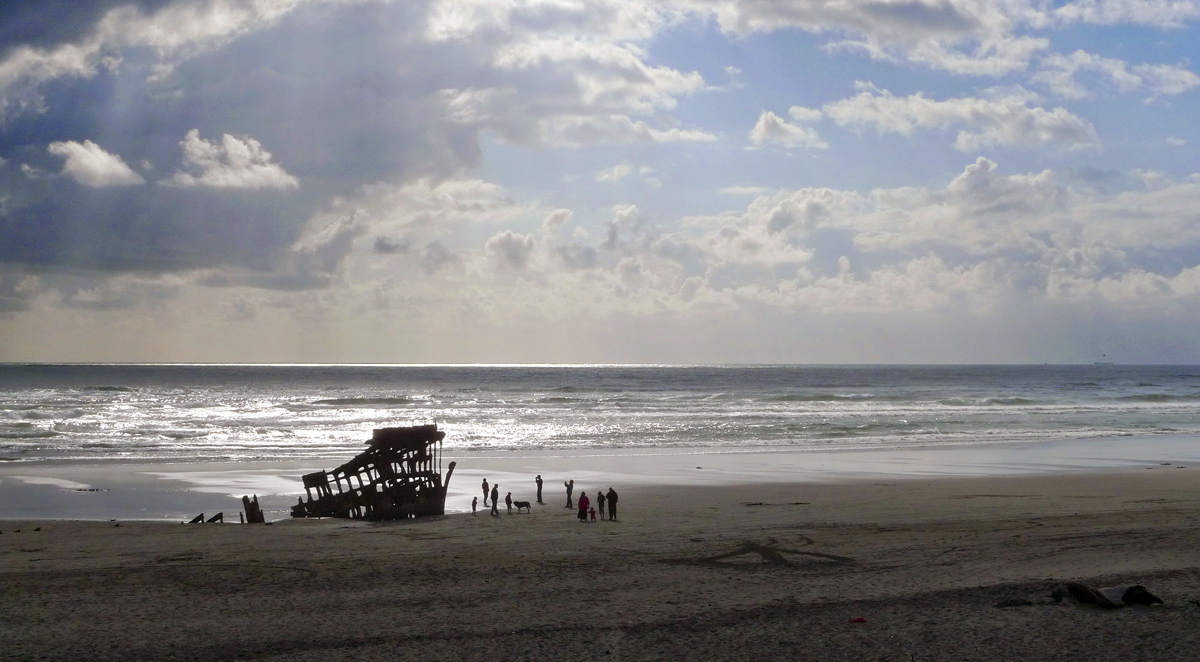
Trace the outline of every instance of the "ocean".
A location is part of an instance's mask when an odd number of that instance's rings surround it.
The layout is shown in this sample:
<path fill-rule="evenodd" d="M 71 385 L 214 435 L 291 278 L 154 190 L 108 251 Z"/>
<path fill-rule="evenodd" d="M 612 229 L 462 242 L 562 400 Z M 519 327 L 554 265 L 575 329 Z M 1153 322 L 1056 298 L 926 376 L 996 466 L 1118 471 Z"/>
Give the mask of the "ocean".
<path fill-rule="evenodd" d="M 244 365 L 0 364 L 0 462 L 18 463 L 49 461 L 124 462 L 266 461 L 348 457 L 360 451 L 374 428 L 434 422 L 447 432 L 445 451 L 486 451 L 690 448 L 737 450 L 774 449 L 885 449 L 1200 434 L 1200 366 L 1053 365 L 895 366 L 686 366 Z"/>

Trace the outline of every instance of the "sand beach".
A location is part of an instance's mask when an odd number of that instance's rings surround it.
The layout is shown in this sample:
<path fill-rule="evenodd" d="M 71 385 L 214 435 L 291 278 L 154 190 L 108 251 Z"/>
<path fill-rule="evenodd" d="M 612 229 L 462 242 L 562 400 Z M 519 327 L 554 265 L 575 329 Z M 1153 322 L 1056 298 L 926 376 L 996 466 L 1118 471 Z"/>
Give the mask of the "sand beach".
<path fill-rule="evenodd" d="M 4 608 L 0 613 L 0 657 L 6 660 L 795 660 L 1188 660 L 1200 654 L 1200 489 L 1200 466 L 1177 462 L 1014 475 L 928 476 L 881 472 L 832 480 L 685 480 L 664 469 L 657 480 L 623 477 L 618 522 L 579 523 L 565 504 L 560 478 L 577 459 L 541 459 L 546 501 L 528 514 L 457 513 L 425 520 L 377 523 L 277 518 L 271 525 L 181 525 L 178 520 L 0 520 L 0 561 Z M 1165 604 L 1107 609 L 1049 597 L 1055 585 L 1072 580 L 1099 587 L 1142 583 Z M 610 487 L 601 477 L 576 473 L 576 494 Z M 461 490 L 477 491 L 476 466 L 454 474 Z M 504 471 L 523 469 L 516 461 L 489 467 L 506 493 Z"/>

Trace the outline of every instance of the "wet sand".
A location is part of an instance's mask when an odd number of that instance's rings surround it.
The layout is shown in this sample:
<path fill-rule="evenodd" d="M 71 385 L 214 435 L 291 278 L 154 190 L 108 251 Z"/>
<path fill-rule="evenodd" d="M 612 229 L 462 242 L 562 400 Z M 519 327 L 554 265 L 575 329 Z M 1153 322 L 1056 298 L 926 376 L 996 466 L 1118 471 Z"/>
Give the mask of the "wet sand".
<path fill-rule="evenodd" d="M 620 484 L 619 522 L 579 523 L 565 505 L 560 481 L 546 480 L 545 504 L 529 514 L 459 514 L 422 521 L 367 523 L 334 520 L 278 521 L 270 525 L 183 525 L 158 521 L 0 521 L 0 569 L 4 609 L 0 611 L 0 658 L 7 660 L 573 660 L 1048 660 L 1188 660 L 1200 649 L 1200 556 L 1200 467 L 1157 464 L 1132 470 L 960 478 L 849 478 L 837 483 Z M 1108 610 L 1048 599 L 1052 586 L 1068 579 L 1101 586 L 1142 583 L 1166 604 Z M 606 481 L 576 478 L 577 492 L 609 487 Z"/>
<path fill-rule="evenodd" d="M 771 448 L 730 451 L 710 448 L 460 452 L 446 451 L 442 467 L 457 461 L 446 502 L 448 513 L 466 513 L 484 478 L 520 500 L 535 498 L 534 475 L 544 476 L 546 498 L 565 498 L 562 485 L 569 478 L 585 489 L 613 486 L 619 490 L 649 486 L 723 486 L 774 483 L 876 482 L 917 478 L 943 478 L 1076 473 L 1157 467 L 1165 463 L 1200 466 L 1200 439 L 1185 434 L 1018 443 L 883 449 L 838 450 Z M 243 495 L 257 494 L 268 519 L 284 519 L 303 490 L 303 474 L 339 466 L 352 456 L 289 461 L 141 463 L 126 461 L 80 463 L 68 461 L 0 463 L 0 522 L 7 519 L 188 520 L 202 512 L 209 516 L 222 511 L 236 521 Z"/>

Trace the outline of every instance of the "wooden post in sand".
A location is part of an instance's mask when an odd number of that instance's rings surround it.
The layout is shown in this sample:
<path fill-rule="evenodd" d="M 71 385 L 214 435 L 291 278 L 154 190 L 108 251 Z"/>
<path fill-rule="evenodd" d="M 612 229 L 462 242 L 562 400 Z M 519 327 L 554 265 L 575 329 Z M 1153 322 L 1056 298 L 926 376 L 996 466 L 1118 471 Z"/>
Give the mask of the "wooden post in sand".
<path fill-rule="evenodd" d="M 242 499 L 247 523 L 265 523 L 265 519 L 261 510 L 257 498 L 255 494 L 252 501 L 250 496 L 243 496 Z"/>

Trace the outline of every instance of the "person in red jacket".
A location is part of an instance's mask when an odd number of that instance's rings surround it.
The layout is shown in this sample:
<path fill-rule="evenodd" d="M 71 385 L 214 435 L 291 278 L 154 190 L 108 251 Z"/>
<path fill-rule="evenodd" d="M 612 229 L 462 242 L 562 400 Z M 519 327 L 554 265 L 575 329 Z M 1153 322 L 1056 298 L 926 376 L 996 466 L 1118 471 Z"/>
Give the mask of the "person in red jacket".
<path fill-rule="evenodd" d="M 586 493 L 581 493 L 581 494 L 577 502 L 578 508 L 578 517 L 581 522 L 585 522 L 588 514 L 588 510 L 590 503 Z"/>

